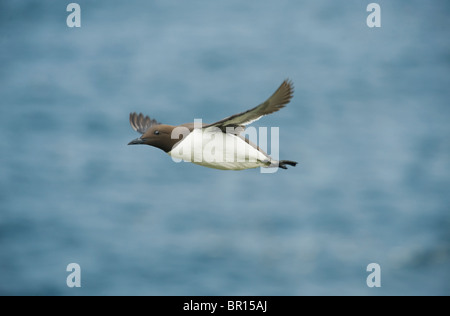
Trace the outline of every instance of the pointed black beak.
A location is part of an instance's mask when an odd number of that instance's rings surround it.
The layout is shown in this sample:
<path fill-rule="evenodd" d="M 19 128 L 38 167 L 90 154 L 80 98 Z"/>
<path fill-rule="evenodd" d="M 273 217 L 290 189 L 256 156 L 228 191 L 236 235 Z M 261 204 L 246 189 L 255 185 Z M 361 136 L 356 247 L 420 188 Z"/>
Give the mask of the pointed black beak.
<path fill-rule="evenodd" d="M 128 145 L 137 145 L 144 144 L 144 140 L 142 138 L 139 138 L 135 139 L 128 143 Z"/>

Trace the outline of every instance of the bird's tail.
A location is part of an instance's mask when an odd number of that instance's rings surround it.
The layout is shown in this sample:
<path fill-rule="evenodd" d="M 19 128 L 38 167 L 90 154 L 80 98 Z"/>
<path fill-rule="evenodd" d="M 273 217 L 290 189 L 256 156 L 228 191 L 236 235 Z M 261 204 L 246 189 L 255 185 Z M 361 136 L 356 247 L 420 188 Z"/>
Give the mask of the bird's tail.
<path fill-rule="evenodd" d="M 297 164 L 298 163 L 293 161 L 287 160 L 280 160 L 278 163 L 278 167 L 282 168 L 283 169 L 288 169 L 286 165 L 294 166 L 294 168 Z"/>

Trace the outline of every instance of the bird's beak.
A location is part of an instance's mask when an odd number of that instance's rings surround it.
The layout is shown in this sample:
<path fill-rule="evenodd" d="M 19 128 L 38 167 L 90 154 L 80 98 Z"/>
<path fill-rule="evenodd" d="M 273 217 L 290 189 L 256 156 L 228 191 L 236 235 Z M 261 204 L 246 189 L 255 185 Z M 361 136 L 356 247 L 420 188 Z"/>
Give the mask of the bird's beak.
<path fill-rule="evenodd" d="M 139 138 L 135 139 L 128 143 L 128 145 L 135 145 L 144 144 L 144 140 L 142 138 Z"/>

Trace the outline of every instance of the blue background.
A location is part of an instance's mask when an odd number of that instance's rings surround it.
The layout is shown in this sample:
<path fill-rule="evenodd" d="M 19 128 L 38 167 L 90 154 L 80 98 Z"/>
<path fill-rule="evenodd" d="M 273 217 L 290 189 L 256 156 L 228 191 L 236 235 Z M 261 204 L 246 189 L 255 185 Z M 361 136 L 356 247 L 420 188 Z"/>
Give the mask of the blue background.
<path fill-rule="evenodd" d="M 450 295 L 450 39 L 449 1 L 380 1 L 382 28 L 369 28 L 366 24 L 368 1 L 229 0 L 225 1 L 81 1 L 81 28 L 66 27 L 68 1 L 0 1 L 0 294 L 39 295 Z M 286 108 L 257 122 L 256 126 L 280 126 L 280 158 L 300 161 L 298 167 L 263 175 L 257 170 L 221 171 L 173 161 L 159 149 L 125 145 L 138 136 L 128 124 L 129 112 L 142 112 L 173 126 L 200 118 L 210 123 L 252 107 L 269 97 L 286 77 L 295 83 L 295 96 Z M 66 287 L 66 266 L 73 261 L 81 265 L 81 289 Z M 373 262 L 381 265 L 382 288 L 368 288 L 366 266 Z"/>

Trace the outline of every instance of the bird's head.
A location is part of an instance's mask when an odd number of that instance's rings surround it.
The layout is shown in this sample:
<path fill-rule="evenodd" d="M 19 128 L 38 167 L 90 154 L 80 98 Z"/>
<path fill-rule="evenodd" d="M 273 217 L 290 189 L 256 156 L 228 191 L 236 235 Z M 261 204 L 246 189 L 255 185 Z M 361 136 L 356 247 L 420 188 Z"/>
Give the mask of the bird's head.
<path fill-rule="evenodd" d="M 161 124 L 155 120 L 141 114 L 131 113 L 130 116 L 130 123 L 133 129 L 138 132 L 142 134 L 142 136 L 131 141 L 127 145 L 147 145 L 159 148 L 166 152 L 170 152 L 175 144 L 180 140 L 177 138 L 173 138 L 172 133 L 174 126 Z"/>

